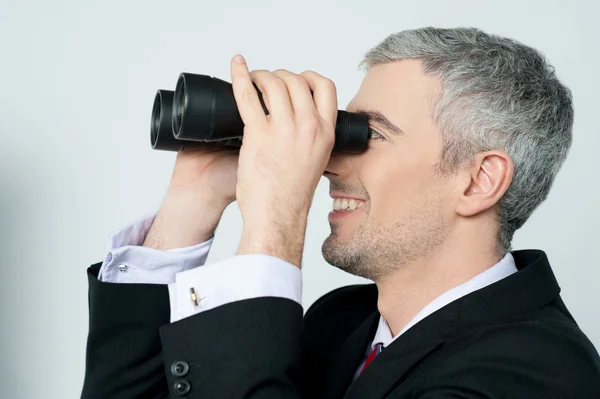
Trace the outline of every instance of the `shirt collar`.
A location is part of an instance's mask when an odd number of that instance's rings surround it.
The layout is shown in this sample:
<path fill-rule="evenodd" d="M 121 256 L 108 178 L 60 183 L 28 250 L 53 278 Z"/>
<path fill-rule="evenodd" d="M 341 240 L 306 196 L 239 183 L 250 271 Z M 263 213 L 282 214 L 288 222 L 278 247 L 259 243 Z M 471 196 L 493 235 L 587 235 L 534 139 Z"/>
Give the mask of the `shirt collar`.
<path fill-rule="evenodd" d="M 368 352 L 374 349 L 377 343 L 382 342 L 385 348 L 414 325 L 426 317 L 450 303 L 466 295 L 483 288 L 515 273 L 517 270 L 512 253 L 508 252 L 498 263 L 482 272 L 471 279 L 447 291 L 432 301 L 418 313 L 413 318 L 396 336 L 392 336 L 390 328 L 388 324 L 382 316 L 380 316 L 378 326 L 373 341 L 369 347 Z"/>

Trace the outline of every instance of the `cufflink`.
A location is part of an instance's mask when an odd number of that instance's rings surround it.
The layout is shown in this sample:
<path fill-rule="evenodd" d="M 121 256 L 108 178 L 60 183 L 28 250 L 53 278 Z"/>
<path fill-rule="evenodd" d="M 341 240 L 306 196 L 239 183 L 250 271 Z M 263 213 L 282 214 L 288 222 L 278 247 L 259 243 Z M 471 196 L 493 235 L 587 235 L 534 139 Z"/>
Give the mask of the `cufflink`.
<path fill-rule="evenodd" d="M 190 298 L 196 307 L 198 306 L 198 302 L 205 298 L 206 297 L 201 297 L 199 298 L 195 291 L 195 290 L 192 286 L 190 289 Z"/>

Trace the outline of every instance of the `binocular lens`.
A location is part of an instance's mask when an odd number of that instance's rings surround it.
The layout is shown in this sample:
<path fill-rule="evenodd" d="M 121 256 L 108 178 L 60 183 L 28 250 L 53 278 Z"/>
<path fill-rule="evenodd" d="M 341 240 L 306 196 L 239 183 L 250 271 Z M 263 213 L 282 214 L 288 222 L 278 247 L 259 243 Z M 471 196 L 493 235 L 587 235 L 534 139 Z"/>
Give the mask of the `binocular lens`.
<path fill-rule="evenodd" d="M 172 136 L 171 123 L 171 112 L 173 93 L 165 90 L 158 90 L 155 97 L 152 112 L 151 135 L 151 144 L 153 149 L 160 149 L 178 151 L 181 144 L 174 139 L 170 140 Z"/>
<path fill-rule="evenodd" d="M 155 97 L 152 113 L 151 132 L 152 149 L 176 151 L 203 146 L 199 143 L 214 142 L 236 147 L 241 146 L 244 126 L 236 104 L 231 83 L 206 75 L 183 73 L 178 78 L 175 91 L 158 90 Z M 368 120 L 365 115 L 358 113 L 351 113 L 339 110 L 336 123 L 334 151 L 355 153 L 364 151 L 368 138 Z M 265 114 L 269 114 L 258 87 L 257 92 Z"/>
<path fill-rule="evenodd" d="M 173 132 L 179 132 L 181 128 L 182 121 L 184 112 L 184 105 L 186 92 L 185 87 L 185 79 L 178 79 L 176 88 L 175 93 L 175 99 L 174 106 L 176 107 L 173 111 Z"/>

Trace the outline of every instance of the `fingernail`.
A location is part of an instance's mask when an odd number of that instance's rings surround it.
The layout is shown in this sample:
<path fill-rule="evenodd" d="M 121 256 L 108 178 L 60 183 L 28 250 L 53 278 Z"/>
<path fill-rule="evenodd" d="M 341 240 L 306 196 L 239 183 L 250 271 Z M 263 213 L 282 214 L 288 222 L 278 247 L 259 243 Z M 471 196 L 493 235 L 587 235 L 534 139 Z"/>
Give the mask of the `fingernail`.
<path fill-rule="evenodd" d="M 233 59 L 235 63 L 239 64 L 243 64 L 245 63 L 245 59 L 239 54 L 237 54 Z"/>

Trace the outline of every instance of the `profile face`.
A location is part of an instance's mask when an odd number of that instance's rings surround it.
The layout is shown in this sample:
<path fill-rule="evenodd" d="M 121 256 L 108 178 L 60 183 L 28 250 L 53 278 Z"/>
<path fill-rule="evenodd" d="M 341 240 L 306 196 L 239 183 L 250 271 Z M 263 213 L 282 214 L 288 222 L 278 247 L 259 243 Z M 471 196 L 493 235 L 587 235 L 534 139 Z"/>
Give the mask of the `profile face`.
<path fill-rule="evenodd" d="M 442 86 L 437 78 L 424 75 L 421 60 L 404 60 L 397 62 L 374 66 L 369 69 L 358 92 L 347 107 L 348 112 L 366 111 L 374 113 L 369 125 L 374 132 L 365 151 L 359 154 L 333 153 L 324 174 L 330 181 L 330 193 L 333 198 L 340 198 L 338 204 L 352 209 L 335 211 L 329 214 L 331 233 L 322 246 L 323 256 L 327 262 L 347 272 L 374 280 L 417 257 L 425 255 L 443 241 L 448 232 L 452 217 L 451 178 L 440 175 L 436 170 L 442 151 L 442 138 L 433 120 L 432 103 Z"/>

